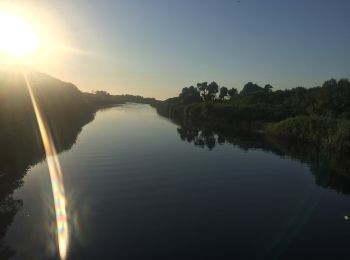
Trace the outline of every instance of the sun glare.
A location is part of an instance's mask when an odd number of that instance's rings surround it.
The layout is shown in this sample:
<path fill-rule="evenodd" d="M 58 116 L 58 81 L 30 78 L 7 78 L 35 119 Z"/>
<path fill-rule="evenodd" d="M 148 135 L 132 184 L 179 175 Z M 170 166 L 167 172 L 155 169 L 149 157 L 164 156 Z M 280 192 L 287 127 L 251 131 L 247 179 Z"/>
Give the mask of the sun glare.
<path fill-rule="evenodd" d="M 40 46 L 40 40 L 37 34 L 30 25 L 30 24 L 23 19 L 13 14 L 0 12 L 0 53 L 19 57 L 29 55 L 34 53 Z"/>

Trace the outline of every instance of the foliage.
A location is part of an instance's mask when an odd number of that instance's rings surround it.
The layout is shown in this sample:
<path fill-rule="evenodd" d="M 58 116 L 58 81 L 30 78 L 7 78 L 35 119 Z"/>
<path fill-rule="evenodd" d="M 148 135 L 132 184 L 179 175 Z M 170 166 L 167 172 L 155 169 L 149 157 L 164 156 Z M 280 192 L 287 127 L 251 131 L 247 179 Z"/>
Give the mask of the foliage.
<path fill-rule="evenodd" d="M 205 82 L 197 84 L 197 88 L 193 87 L 187 88 L 179 97 L 156 103 L 155 105 L 159 113 L 174 118 L 180 118 L 210 122 L 223 125 L 248 125 L 261 128 L 265 125 L 270 124 L 266 128 L 269 134 L 285 138 L 298 139 L 326 147 L 331 147 L 338 150 L 347 149 L 349 141 L 348 124 L 350 117 L 350 85 L 349 80 L 345 79 L 336 80 L 332 79 L 327 81 L 320 87 L 309 88 L 299 87 L 291 89 L 273 91 L 273 87 L 269 83 L 263 87 L 251 82 L 246 83 L 240 93 L 234 88 L 229 90 L 225 87 L 220 87 L 214 82 L 209 84 Z M 190 92 L 196 93 L 196 98 L 191 98 Z M 227 95 L 231 96 L 229 100 L 225 99 Z M 215 95 L 219 92 L 218 97 Z"/>
<path fill-rule="evenodd" d="M 231 100 L 234 96 L 238 95 L 238 92 L 236 88 L 230 88 L 232 89 L 228 90 L 228 94 L 230 97 Z"/>
<path fill-rule="evenodd" d="M 267 125 L 266 130 L 269 134 L 285 139 L 294 140 L 315 144 L 318 146 L 326 147 L 330 147 L 336 150 L 343 151 L 350 151 L 350 120 L 340 119 L 335 119 L 327 117 L 298 116 L 300 117 L 290 118 L 277 123 L 272 123 Z"/>
<path fill-rule="evenodd" d="M 184 103 L 190 103 L 199 102 L 202 100 L 200 94 L 200 92 L 193 86 L 189 86 L 191 87 L 186 87 L 182 89 L 182 91 L 179 96 L 180 99 L 183 100 Z"/>
<path fill-rule="evenodd" d="M 205 97 L 205 101 L 211 101 L 215 99 L 216 97 L 217 92 L 218 94 L 219 89 L 219 85 L 214 81 L 212 82 L 208 85 L 207 97 L 206 95 Z"/>
<path fill-rule="evenodd" d="M 241 92 L 239 93 L 242 95 L 246 95 L 255 94 L 260 92 L 264 92 L 265 89 L 254 83 L 250 82 L 246 83 L 248 84 L 245 84 Z"/>
<path fill-rule="evenodd" d="M 228 97 L 228 90 L 227 88 L 223 86 L 223 87 L 220 88 L 220 92 L 219 95 L 220 100 L 224 100 L 227 95 Z"/>
<path fill-rule="evenodd" d="M 213 81 L 209 85 L 207 82 L 197 83 L 197 88 L 204 101 L 209 101 L 214 100 L 219 90 L 219 87 L 217 83 Z"/>

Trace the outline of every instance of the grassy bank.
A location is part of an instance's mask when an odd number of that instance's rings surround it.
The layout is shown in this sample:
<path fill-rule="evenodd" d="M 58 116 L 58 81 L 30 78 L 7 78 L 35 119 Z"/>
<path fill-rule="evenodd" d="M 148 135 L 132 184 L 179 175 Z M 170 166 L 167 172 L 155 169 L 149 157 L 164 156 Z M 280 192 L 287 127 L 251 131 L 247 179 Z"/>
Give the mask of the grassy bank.
<path fill-rule="evenodd" d="M 350 120 L 344 119 L 335 119 L 327 117 L 303 116 L 297 116 L 299 117 L 289 118 L 276 123 L 270 123 L 265 126 L 266 134 L 275 136 L 276 137 L 286 139 L 293 141 L 306 142 L 322 147 L 329 148 L 339 151 L 350 151 Z"/>

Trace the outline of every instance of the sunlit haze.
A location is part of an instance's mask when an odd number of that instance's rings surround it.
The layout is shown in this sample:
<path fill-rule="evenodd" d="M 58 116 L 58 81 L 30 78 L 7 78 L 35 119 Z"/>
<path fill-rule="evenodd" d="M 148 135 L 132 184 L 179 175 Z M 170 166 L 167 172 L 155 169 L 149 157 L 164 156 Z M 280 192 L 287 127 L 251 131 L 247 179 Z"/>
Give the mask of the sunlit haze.
<path fill-rule="evenodd" d="M 180 89 L 200 81 L 216 80 L 219 84 L 240 89 L 248 80 L 263 85 L 270 82 L 276 89 L 292 88 L 301 85 L 307 87 L 317 86 L 330 77 L 341 78 L 350 76 L 348 70 L 350 35 L 349 1 L 344 0 L 330 1 L 317 0 L 307 1 L 272 1 L 249 0 L 233 1 L 229 0 L 215 1 L 202 0 L 178 1 L 162 1 L 158 0 L 140 1 L 81 1 L 38 0 L 22 1 L 7 1 L 18 9 L 32 10 L 30 13 L 41 27 L 46 27 L 50 40 L 54 40 L 56 45 L 55 50 L 33 66 L 37 69 L 64 80 L 75 83 L 81 90 L 103 89 L 115 94 L 126 93 L 165 98 L 177 95 Z M 26 47 L 18 52 L 24 52 L 31 48 L 31 42 Z M 338 14 L 330 19 L 329 14 Z"/>
<path fill-rule="evenodd" d="M 32 53 L 39 47 L 40 43 L 39 37 L 33 30 L 25 21 L 11 13 L 0 13 L 0 29 L 1 35 L 0 48 L 0 52 L 12 55 L 17 56 L 27 55 Z"/>

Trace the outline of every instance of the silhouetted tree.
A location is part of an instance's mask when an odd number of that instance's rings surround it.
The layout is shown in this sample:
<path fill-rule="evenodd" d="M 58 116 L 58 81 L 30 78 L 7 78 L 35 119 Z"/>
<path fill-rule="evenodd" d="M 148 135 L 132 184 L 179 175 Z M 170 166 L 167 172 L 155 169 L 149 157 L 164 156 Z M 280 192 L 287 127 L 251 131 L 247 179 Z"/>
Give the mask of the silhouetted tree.
<path fill-rule="evenodd" d="M 227 88 L 223 86 L 223 87 L 220 88 L 219 98 L 222 100 L 226 99 L 225 98 L 228 94 L 228 89 Z"/>
<path fill-rule="evenodd" d="M 324 87 L 337 87 L 337 81 L 335 79 L 332 79 L 325 81 L 323 85 L 321 86 Z"/>
<path fill-rule="evenodd" d="M 229 95 L 231 99 L 238 94 L 238 92 L 236 88 L 230 88 L 232 89 L 228 90 L 228 95 Z"/>
<path fill-rule="evenodd" d="M 198 102 L 202 101 L 199 91 L 193 86 L 189 86 L 191 87 L 186 87 L 182 89 L 182 91 L 179 96 L 180 99 L 183 100 L 184 103 L 191 103 Z"/>
<path fill-rule="evenodd" d="M 98 96 L 110 96 L 110 93 L 106 92 L 108 91 L 100 90 L 96 90 L 98 91 L 93 91 L 94 94 Z"/>
<path fill-rule="evenodd" d="M 218 93 L 219 89 L 219 88 L 218 84 L 214 81 L 212 82 L 208 85 L 208 89 L 207 94 L 205 100 L 207 101 L 214 100 L 217 93 Z"/>
<path fill-rule="evenodd" d="M 350 87 L 350 84 L 349 79 L 345 78 L 346 79 L 340 79 L 338 82 L 338 86 L 343 88 L 348 87 Z"/>
<path fill-rule="evenodd" d="M 200 92 L 201 96 L 203 97 L 204 101 L 210 101 L 215 99 L 215 97 L 219 90 L 219 87 L 217 83 L 213 81 L 209 85 L 207 82 L 197 83 L 197 87 Z"/>
<path fill-rule="evenodd" d="M 249 82 L 246 84 L 245 85 L 240 93 L 242 95 L 246 95 L 253 94 L 261 92 L 265 91 L 263 90 L 265 89 L 256 84 L 251 82 Z"/>
<path fill-rule="evenodd" d="M 271 84 L 266 84 L 264 88 L 265 91 L 268 92 L 272 92 L 273 86 L 269 85 Z"/>
<path fill-rule="evenodd" d="M 204 100 L 205 100 L 206 95 L 207 97 L 208 88 L 208 84 L 207 82 L 203 82 L 201 83 L 197 83 L 197 87 L 200 92 L 200 93 Z"/>

